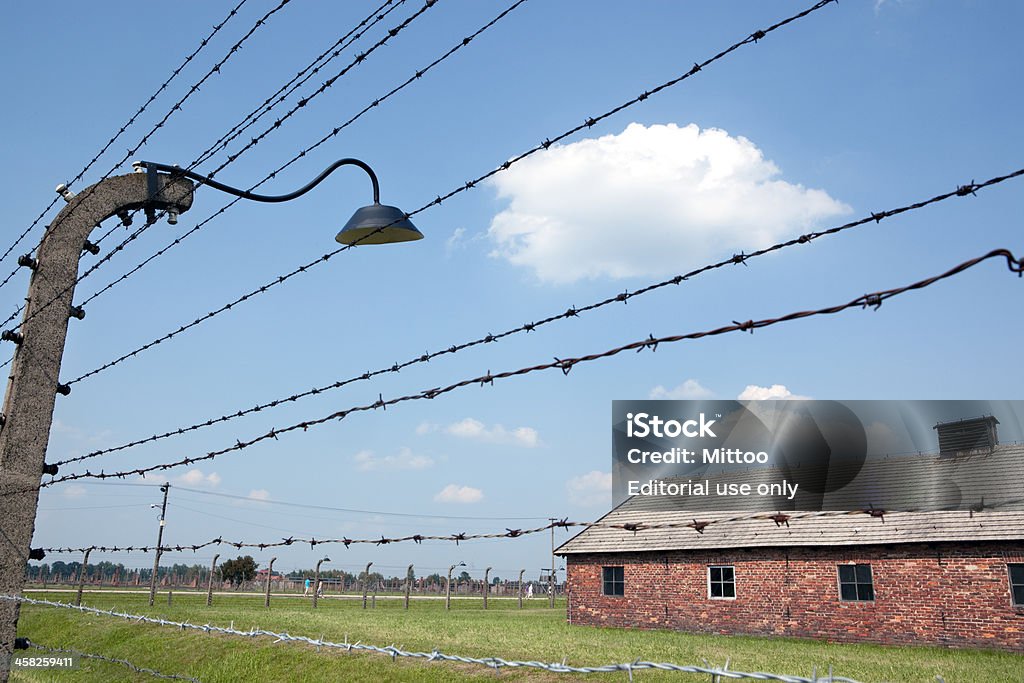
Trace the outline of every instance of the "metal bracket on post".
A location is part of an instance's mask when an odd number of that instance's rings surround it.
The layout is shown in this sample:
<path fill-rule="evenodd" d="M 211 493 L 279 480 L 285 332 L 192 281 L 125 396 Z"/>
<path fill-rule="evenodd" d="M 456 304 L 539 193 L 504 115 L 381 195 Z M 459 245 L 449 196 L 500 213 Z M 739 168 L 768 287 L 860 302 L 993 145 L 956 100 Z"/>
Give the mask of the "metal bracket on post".
<path fill-rule="evenodd" d="M 156 212 L 155 203 L 158 198 L 159 191 L 158 170 L 152 166 L 146 167 L 147 181 L 147 191 L 148 201 L 144 209 L 147 219 L 147 224 L 152 224 L 156 222 Z"/>

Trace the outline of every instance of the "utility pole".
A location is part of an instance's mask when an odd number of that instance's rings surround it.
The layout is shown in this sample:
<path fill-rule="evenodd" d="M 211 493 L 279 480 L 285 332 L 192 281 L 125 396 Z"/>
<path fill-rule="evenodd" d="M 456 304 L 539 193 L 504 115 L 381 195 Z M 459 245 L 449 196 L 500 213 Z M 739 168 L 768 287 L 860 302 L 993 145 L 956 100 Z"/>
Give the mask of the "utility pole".
<path fill-rule="evenodd" d="M 168 493 L 170 486 L 169 481 L 160 487 L 163 494 L 163 498 L 159 522 L 159 526 L 153 570 L 150 583 L 149 602 L 149 606 L 153 606 L 155 599 L 157 575 L 162 552 L 162 537 L 164 532 Z"/>
<path fill-rule="evenodd" d="M 555 528 L 554 523 L 558 520 L 555 518 L 549 518 L 551 525 L 551 560 L 549 576 L 549 607 L 554 609 L 555 603 L 556 568 L 555 563 Z"/>

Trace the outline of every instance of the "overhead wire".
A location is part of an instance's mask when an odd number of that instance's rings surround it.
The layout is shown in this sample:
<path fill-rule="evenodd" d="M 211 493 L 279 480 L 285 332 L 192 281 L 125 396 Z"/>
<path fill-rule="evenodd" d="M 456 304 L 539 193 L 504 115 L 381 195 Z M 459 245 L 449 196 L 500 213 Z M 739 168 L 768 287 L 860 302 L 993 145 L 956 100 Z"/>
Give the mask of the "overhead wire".
<path fill-rule="evenodd" d="M 578 365 L 610 358 L 626 351 L 657 350 L 658 345 L 667 344 L 736 332 L 746 332 L 806 318 L 834 314 L 853 308 L 880 308 L 884 301 L 907 292 L 924 288 L 961 273 L 989 259 L 1003 258 L 1009 270 L 1019 276 L 1024 272 L 1024 262 L 1018 260 L 1008 249 L 995 249 L 983 255 L 961 263 L 938 275 L 904 286 L 863 295 L 846 303 L 824 308 L 794 312 L 777 317 L 758 320 L 735 321 L 731 324 L 712 329 L 660 337 L 652 336 L 603 351 L 573 358 L 556 358 L 550 362 L 497 373 L 488 372 L 484 375 L 461 380 L 448 385 L 385 400 L 381 395 L 376 402 L 351 407 L 333 412 L 325 416 L 296 423 L 280 429 L 274 428 L 247 441 L 237 440 L 235 444 L 200 456 L 188 457 L 173 462 L 107 473 L 103 470 L 97 474 L 89 471 L 56 477 L 30 490 L 47 487 L 62 482 L 96 478 L 100 479 L 121 478 L 166 470 L 216 458 L 298 430 L 304 431 L 331 421 L 343 419 L 354 413 L 372 411 L 405 402 L 432 399 L 473 385 L 486 386 L 500 380 L 556 369 L 567 375 Z"/>
<path fill-rule="evenodd" d="M 571 306 L 563 312 L 495 334 L 491 333 L 473 340 L 452 345 L 438 351 L 426 353 L 390 366 L 261 403 L 254 406 L 179 428 L 56 462 L 57 466 L 81 461 L 194 431 L 334 390 L 353 383 L 389 373 L 396 373 L 408 367 L 483 344 L 493 343 L 515 334 L 532 332 L 538 328 L 556 321 L 577 317 L 581 314 L 620 302 L 625 304 L 631 299 L 671 285 L 677 285 L 703 273 L 730 265 L 745 264 L 751 259 L 789 247 L 809 243 L 816 239 L 873 223 L 880 223 L 883 219 L 918 210 L 954 197 L 976 196 L 977 191 L 1024 175 L 1024 167 L 1015 171 L 978 183 L 972 181 L 951 191 L 888 210 L 870 212 L 867 216 L 830 228 L 801 235 L 749 253 L 735 255 L 632 291 L 627 291 L 581 307 Z M 69 384 L 76 383 L 99 371 L 99 369 L 70 381 Z"/>

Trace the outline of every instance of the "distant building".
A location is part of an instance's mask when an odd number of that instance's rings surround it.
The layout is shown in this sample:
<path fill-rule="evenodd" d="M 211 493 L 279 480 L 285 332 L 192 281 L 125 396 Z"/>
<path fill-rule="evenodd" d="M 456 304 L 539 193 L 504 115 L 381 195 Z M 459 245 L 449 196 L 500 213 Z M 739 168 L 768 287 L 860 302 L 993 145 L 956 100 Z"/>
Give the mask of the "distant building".
<path fill-rule="evenodd" d="M 255 576 L 255 580 L 260 581 L 266 581 L 268 573 L 268 569 L 257 569 Z M 285 580 L 285 576 L 281 574 L 275 572 L 270 579 L 273 581 L 281 581 Z"/>
<path fill-rule="evenodd" d="M 601 525 L 641 525 L 637 531 L 592 526 L 564 544 L 556 552 L 567 559 L 568 617 L 572 624 L 669 629 L 707 633 L 771 635 L 844 641 L 989 647 L 1024 652 L 1024 511 L 1008 511 L 979 500 L 976 510 L 929 512 L 856 511 L 849 514 L 792 512 L 758 515 L 739 513 L 658 509 L 633 497 L 601 518 Z M 894 478 L 921 477 L 939 480 L 953 468 L 976 474 L 978 481 L 999 479 L 1008 500 L 1024 501 L 1024 445 L 996 445 L 994 420 L 988 417 L 993 443 L 964 452 L 948 452 L 951 435 L 940 430 L 941 455 L 895 457 L 878 464 Z M 672 523 L 673 528 L 643 528 Z"/>

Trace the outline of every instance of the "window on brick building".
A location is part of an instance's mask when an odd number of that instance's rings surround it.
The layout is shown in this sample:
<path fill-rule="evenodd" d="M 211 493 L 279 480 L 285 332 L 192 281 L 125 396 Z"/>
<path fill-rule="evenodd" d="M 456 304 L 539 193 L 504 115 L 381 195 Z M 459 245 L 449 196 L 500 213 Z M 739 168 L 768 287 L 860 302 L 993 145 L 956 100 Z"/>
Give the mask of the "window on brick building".
<path fill-rule="evenodd" d="M 1024 564 L 1008 564 L 1009 578 L 1013 604 L 1019 606 L 1024 606 Z"/>
<path fill-rule="evenodd" d="M 874 601 L 874 595 L 871 564 L 852 564 L 850 565 L 838 565 L 838 571 L 840 598 L 845 601 Z"/>
<path fill-rule="evenodd" d="M 708 593 L 710 598 L 721 598 L 728 599 L 736 597 L 735 582 L 735 574 L 733 566 L 710 566 L 708 569 Z"/>
<path fill-rule="evenodd" d="M 602 594 L 608 596 L 624 596 L 624 568 L 620 566 L 602 567 L 603 581 Z"/>

